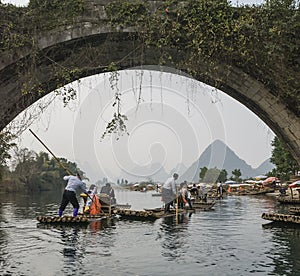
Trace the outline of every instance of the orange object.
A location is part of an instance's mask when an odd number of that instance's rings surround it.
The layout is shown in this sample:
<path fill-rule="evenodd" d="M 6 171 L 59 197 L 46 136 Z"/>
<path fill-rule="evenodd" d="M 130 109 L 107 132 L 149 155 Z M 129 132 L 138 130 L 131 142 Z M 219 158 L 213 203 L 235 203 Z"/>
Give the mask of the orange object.
<path fill-rule="evenodd" d="M 90 215 L 95 215 L 100 214 L 101 210 L 101 205 L 99 199 L 97 195 L 94 195 L 93 197 L 93 201 L 90 207 Z"/>

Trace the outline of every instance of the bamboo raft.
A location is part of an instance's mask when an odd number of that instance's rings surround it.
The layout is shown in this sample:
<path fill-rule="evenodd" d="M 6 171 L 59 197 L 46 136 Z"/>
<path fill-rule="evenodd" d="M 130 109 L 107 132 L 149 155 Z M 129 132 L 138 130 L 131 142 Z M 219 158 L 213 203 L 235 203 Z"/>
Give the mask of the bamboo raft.
<path fill-rule="evenodd" d="M 139 211 L 127 209 L 115 209 L 114 211 L 113 209 L 113 214 L 122 216 L 120 217 L 122 218 L 139 219 L 155 219 L 155 217 L 151 211 Z"/>
<path fill-rule="evenodd" d="M 122 218 L 136 220 L 154 220 L 165 217 L 169 217 L 176 216 L 176 210 L 172 210 L 169 214 L 165 214 L 164 209 L 160 208 L 156 208 L 154 209 L 146 209 L 138 211 L 132 210 L 125 210 L 117 209 L 113 211 L 113 214 L 120 215 L 121 217 Z M 178 209 L 178 214 L 186 213 L 186 210 L 182 209 Z"/>
<path fill-rule="evenodd" d="M 75 217 L 71 216 L 64 216 L 60 217 L 56 216 L 39 216 L 36 218 L 40 223 L 55 224 L 87 224 L 95 220 L 96 219 L 106 219 L 109 217 L 106 215 L 93 215 L 95 216 L 87 215 L 79 215 Z"/>
<path fill-rule="evenodd" d="M 296 215 L 300 215 L 300 207 L 290 207 L 289 209 L 289 213 L 292 214 Z"/>
<path fill-rule="evenodd" d="M 83 215 L 81 214 L 75 217 L 71 216 L 64 216 L 60 217 L 56 216 L 39 216 L 36 218 L 38 222 L 45 224 L 77 224 L 75 225 L 82 224 L 88 224 L 96 220 L 100 220 L 107 219 L 111 217 L 108 213 L 97 215 Z M 159 212 L 147 211 L 138 211 L 127 209 L 118 208 L 112 210 L 112 216 L 120 215 L 122 219 L 123 218 L 138 220 L 145 220 L 143 219 L 154 220 L 165 216 L 163 211 Z"/>
<path fill-rule="evenodd" d="M 113 205 L 115 207 L 113 208 L 124 209 L 130 209 L 131 207 L 131 205 L 129 204 L 117 204 Z"/>
<path fill-rule="evenodd" d="M 215 204 L 215 201 L 208 202 L 202 201 L 195 201 L 192 203 L 192 207 L 195 209 L 200 209 L 205 211 L 208 210 L 212 209 Z"/>
<path fill-rule="evenodd" d="M 263 213 L 262 216 L 263 219 L 268 220 L 275 222 L 279 222 L 290 223 L 300 224 L 300 216 L 289 214 L 285 214 L 267 213 Z"/>
<path fill-rule="evenodd" d="M 76 217 L 70 216 L 64 216 L 60 217 L 56 216 L 39 216 L 36 218 L 40 223 L 47 224 L 88 224 L 96 220 L 101 220 L 119 216 L 122 218 L 134 220 L 155 220 L 160 218 L 176 216 L 176 214 L 182 214 L 187 212 L 194 212 L 194 210 L 178 209 L 176 213 L 175 209 L 169 213 L 165 215 L 164 209 L 160 208 L 139 210 L 140 211 L 120 208 L 115 208 L 111 210 L 111 217 L 109 213 L 105 213 L 98 215 L 86 215 L 80 214 Z"/>
<path fill-rule="evenodd" d="M 287 196 L 281 197 L 283 196 L 279 196 L 277 199 L 279 203 L 280 202 L 282 204 L 300 204 L 300 198 L 294 198 Z"/>

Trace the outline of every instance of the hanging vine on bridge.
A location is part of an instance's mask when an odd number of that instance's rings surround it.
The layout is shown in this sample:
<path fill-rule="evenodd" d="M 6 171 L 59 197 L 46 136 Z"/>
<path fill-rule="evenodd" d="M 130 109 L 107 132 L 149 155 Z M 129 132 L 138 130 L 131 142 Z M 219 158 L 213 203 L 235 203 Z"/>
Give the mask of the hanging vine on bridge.
<path fill-rule="evenodd" d="M 156 1 L 154 6 L 151 1 L 109 1 L 105 7 L 106 19 L 95 18 L 96 24 L 105 24 L 113 29 L 106 39 L 114 41 L 114 36 L 126 29 L 134 30 L 129 33 L 137 48 L 146 49 L 137 53 L 142 55 L 149 49 L 155 49 L 160 64 L 182 69 L 196 78 L 203 80 L 217 88 L 226 81 L 226 73 L 221 80 L 212 77 L 216 70 L 227 70 L 231 67 L 237 67 L 262 83 L 277 97 L 284 102 L 291 111 L 300 117 L 300 56 L 300 23 L 299 1 L 291 0 L 270 0 L 259 6 L 244 6 L 234 7 L 225 0 L 181 0 Z M 85 14 L 90 14 L 92 5 L 89 1 L 81 0 L 31 0 L 28 7 L 16 7 L 12 5 L 0 3 L 0 53 L 8 57 L 13 57 L 18 61 L 16 70 L 22 83 L 20 88 L 23 93 L 37 93 L 41 95 L 50 89 L 55 90 L 85 75 L 84 71 L 99 72 L 106 69 L 113 71 L 112 76 L 116 76 L 116 71 L 108 64 L 95 62 L 103 53 L 91 44 L 91 48 L 85 57 L 79 55 L 76 64 L 80 64 L 80 58 L 89 58 L 91 65 L 87 68 L 79 68 L 71 58 L 62 64 L 54 60 L 49 62 L 52 66 L 50 74 L 55 76 L 46 83 L 39 75 L 36 69 L 41 62 L 48 58 L 47 54 L 39 49 L 37 42 L 38 35 L 54 29 L 58 30 L 77 24 Z M 121 93 L 114 89 L 116 111 L 106 129 L 106 133 L 126 132 L 126 116 L 121 113 Z M 76 91 L 71 87 L 60 89 L 64 104 L 76 97 Z M 69 51 L 65 53 L 58 47 L 53 50 L 53 55 L 72 56 Z M 21 49 L 28 49 L 30 53 L 25 59 L 21 54 Z M 116 79 L 112 77 L 109 82 L 114 83 Z M 139 57 L 142 65 L 143 57 Z"/>

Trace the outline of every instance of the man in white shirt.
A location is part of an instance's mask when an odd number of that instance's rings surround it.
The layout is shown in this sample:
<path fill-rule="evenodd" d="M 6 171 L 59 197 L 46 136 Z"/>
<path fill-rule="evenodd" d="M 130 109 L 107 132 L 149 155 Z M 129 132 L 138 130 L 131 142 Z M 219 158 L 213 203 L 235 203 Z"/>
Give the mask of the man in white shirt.
<path fill-rule="evenodd" d="M 175 198 L 176 198 L 176 192 L 177 194 L 176 187 L 176 181 L 178 178 L 178 174 L 176 173 L 174 173 L 172 177 L 167 179 L 165 183 L 163 184 L 162 189 L 162 200 L 164 201 L 165 205 L 165 213 L 169 213 L 170 211 L 170 206 Z"/>
<path fill-rule="evenodd" d="M 78 213 L 79 208 L 79 204 L 77 199 L 76 196 L 76 192 L 79 190 L 87 194 L 87 191 L 85 185 L 81 180 L 81 176 L 78 172 L 76 176 L 71 175 L 65 176 L 63 178 L 64 180 L 68 180 L 67 186 L 65 188 L 62 199 L 61 204 L 58 211 L 58 215 L 61 217 L 63 212 L 68 204 L 70 201 L 74 209 L 73 212 L 73 216 L 76 217 Z"/>
<path fill-rule="evenodd" d="M 220 198 L 224 198 L 222 197 L 223 193 L 223 189 L 222 184 L 223 183 L 219 182 L 217 184 L 217 197 L 219 195 Z"/>

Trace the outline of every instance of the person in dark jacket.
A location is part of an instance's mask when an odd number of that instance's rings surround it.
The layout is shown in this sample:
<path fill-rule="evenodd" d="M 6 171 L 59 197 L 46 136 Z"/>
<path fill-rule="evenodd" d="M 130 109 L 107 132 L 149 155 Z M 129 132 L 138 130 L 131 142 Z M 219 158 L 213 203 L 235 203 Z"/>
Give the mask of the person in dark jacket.
<path fill-rule="evenodd" d="M 110 183 L 106 183 L 106 185 L 102 187 L 100 193 L 108 195 L 110 199 L 111 203 L 112 204 L 116 204 L 116 200 L 115 196 L 114 189 L 112 188 Z"/>

